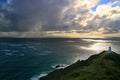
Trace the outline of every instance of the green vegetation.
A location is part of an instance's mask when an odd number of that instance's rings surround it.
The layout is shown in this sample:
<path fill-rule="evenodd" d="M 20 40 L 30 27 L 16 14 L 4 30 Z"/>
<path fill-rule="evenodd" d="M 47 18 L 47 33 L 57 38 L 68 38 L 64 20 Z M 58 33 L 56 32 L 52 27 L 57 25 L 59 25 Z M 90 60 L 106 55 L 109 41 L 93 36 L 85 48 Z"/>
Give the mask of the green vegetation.
<path fill-rule="evenodd" d="M 108 53 L 108 51 L 104 51 L 99 54 L 94 55 L 89 58 L 86 60 L 78 61 L 75 63 L 64 69 L 56 70 L 50 73 L 46 76 L 41 78 L 40 80 L 120 80 L 120 55 L 112 51 L 113 52 Z"/>

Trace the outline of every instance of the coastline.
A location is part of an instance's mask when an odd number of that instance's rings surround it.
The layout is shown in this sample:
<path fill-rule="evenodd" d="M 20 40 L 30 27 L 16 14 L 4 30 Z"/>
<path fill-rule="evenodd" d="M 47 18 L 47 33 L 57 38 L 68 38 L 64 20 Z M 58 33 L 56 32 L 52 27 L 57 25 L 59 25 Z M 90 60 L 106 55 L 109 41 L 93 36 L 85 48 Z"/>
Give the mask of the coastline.
<path fill-rule="evenodd" d="M 51 65 L 51 68 L 53 68 L 54 70 L 52 70 L 48 72 L 42 72 L 43 73 L 38 74 L 31 77 L 30 80 L 39 80 L 41 78 L 48 75 L 50 73 L 56 70 L 63 69 L 69 66 L 69 65 L 66 64 L 54 64 L 54 65 Z M 57 65 L 62 65 L 60 67 L 56 68 Z M 61 67 L 62 66 L 62 67 Z"/>
<path fill-rule="evenodd" d="M 31 80 L 38 80 L 43 77 L 49 74 L 50 73 L 40 73 L 42 74 L 32 76 L 30 79 Z"/>
<path fill-rule="evenodd" d="M 55 71 L 51 72 L 47 75 L 39 78 L 39 80 L 61 80 L 61 77 L 64 80 L 102 80 L 100 79 L 107 80 L 113 80 L 114 77 L 116 79 L 114 80 L 118 80 L 120 79 L 119 76 L 120 74 L 118 74 L 119 69 L 120 70 L 119 66 L 120 68 L 120 64 L 119 62 L 120 58 L 120 54 L 115 53 L 117 52 L 111 51 L 107 50 L 109 51 L 103 51 L 100 53 L 99 54 L 95 54 L 91 56 L 88 59 L 84 60 L 79 61 L 81 60 L 79 60 L 71 65 L 70 65 L 67 67 L 63 69 L 53 70 Z M 98 74 L 94 76 L 93 76 L 94 74 Z M 98 71 L 95 70 L 99 69 L 98 70 Z M 110 76 L 111 78 L 108 77 Z M 99 70 L 99 74 L 98 72 Z M 109 74 L 111 75 L 108 75 Z M 112 75 L 113 74 L 115 75 Z M 118 77 L 115 77 L 116 76 Z"/>

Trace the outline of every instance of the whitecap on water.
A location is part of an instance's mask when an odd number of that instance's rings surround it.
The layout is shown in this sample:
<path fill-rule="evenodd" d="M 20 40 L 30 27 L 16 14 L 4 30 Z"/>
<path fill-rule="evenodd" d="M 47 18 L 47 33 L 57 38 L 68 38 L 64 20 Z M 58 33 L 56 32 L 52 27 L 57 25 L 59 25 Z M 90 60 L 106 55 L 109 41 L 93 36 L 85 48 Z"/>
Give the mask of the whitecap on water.
<path fill-rule="evenodd" d="M 52 51 L 44 51 L 44 53 L 52 53 Z"/>
<path fill-rule="evenodd" d="M 14 55 L 11 53 L 5 53 L 5 55 L 10 56 Z"/>
<path fill-rule="evenodd" d="M 24 56 L 26 54 L 20 54 L 20 56 Z"/>
<path fill-rule="evenodd" d="M 16 53 L 20 51 L 18 50 L 15 50 L 11 52 Z"/>
<path fill-rule="evenodd" d="M 10 46 L 12 46 L 15 47 L 13 46 L 18 47 L 24 45 L 22 44 L 8 44 Z"/>
<path fill-rule="evenodd" d="M 0 51 L 9 52 L 12 50 L 8 50 L 7 49 L 3 50 Z"/>
<path fill-rule="evenodd" d="M 38 55 L 43 56 L 45 56 L 49 54 L 42 53 Z"/>

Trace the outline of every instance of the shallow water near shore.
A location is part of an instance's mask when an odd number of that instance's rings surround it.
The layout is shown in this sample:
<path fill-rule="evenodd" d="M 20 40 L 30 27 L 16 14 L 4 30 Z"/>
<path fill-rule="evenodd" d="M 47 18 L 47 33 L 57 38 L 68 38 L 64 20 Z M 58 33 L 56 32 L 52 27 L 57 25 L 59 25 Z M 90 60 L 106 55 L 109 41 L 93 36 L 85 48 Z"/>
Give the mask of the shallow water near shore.
<path fill-rule="evenodd" d="M 69 65 L 75 62 L 79 59 L 81 59 L 79 60 L 85 59 L 94 54 L 100 53 L 101 51 L 106 50 L 107 50 L 110 45 L 114 51 L 118 53 L 120 53 L 120 48 L 119 50 L 120 44 L 120 40 L 119 38 L 115 39 L 76 39 L 58 38 L 54 38 L 36 39 L 26 39 L 8 38 L 4 38 L 6 39 L 1 38 L 0 41 L 0 69 L 1 67 L 0 74 L 0 80 L 36 80 L 40 77 L 45 75 L 51 71 L 55 70 L 53 66 L 57 64 L 62 64 Z"/>

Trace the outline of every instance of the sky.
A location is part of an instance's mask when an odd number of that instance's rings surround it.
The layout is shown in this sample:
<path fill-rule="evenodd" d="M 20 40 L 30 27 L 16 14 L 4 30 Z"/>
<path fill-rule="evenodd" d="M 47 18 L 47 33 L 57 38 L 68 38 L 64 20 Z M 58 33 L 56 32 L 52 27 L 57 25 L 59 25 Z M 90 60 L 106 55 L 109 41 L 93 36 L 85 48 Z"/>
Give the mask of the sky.
<path fill-rule="evenodd" d="M 120 37 L 120 0 L 0 0 L 0 37 L 73 37 L 71 38 L 76 37 Z"/>

